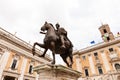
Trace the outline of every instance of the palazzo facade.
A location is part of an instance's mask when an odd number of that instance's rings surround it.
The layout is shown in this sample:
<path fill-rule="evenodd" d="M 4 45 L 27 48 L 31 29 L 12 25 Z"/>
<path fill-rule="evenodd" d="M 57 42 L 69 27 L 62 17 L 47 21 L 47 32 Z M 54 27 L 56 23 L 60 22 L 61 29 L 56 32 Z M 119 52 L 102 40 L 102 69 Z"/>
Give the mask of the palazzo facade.
<path fill-rule="evenodd" d="M 99 30 L 101 34 L 101 36 L 103 40 L 103 42 L 96 44 L 93 45 L 80 50 L 74 51 L 74 60 L 73 69 L 77 70 L 81 72 L 82 72 L 82 78 L 78 79 L 81 80 L 120 80 L 120 38 L 119 33 L 117 37 L 114 37 L 114 36 L 110 29 L 108 24 L 106 24 L 101 26 L 100 26 Z"/>
<path fill-rule="evenodd" d="M 31 45 L 28 43 L 24 41 L 12 34 L 5 30 L 0 27 L 0 80 L 39 80 L 38 78 L 38 74 L 35 72 L 33 72 L 33 67 L 44 63 L 45 65 L 45 63 L 49 63 L 51 60 L 50 56 L 48 55 L 45 56 L 45 58 L 40 58 L 39 55 L 42 54 L 42 51 L 38 49 L 36 49 L 37 53 L 34 57 L 32 54 L 32 45 Z"/>

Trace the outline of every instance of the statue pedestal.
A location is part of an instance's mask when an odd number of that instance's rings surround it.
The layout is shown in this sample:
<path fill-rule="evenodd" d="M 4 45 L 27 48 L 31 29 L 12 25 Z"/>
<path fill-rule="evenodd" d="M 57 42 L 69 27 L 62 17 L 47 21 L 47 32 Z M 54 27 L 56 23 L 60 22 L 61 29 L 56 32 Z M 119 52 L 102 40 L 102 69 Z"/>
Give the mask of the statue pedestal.
<path fill-rule="evenodd" d="M 39 79 L 37 80 L 77 80 L 81 75 L 81 73 L 77 71 L 67 67 L 60 65 L 45 64 L 41 65 L 40 65 L 33 68 L 33 70 L 39 74 Z"/>

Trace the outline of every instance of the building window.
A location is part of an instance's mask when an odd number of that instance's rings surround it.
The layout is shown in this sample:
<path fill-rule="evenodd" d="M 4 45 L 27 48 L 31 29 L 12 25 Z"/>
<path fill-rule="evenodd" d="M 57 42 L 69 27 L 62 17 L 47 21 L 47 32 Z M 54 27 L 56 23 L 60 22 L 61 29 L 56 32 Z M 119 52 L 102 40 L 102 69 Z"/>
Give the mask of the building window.
<path fill-rule="evenodd" d="M 103 72 L 101 66 L 99 66 L 98 69 L 99 74 L 103 74 Z"/>
<path fill-rule="evenodd" d="M 111 39 L 109 37 L 105 37 L 107 38 L 107 42 L 108 41 Z"/>
<path fill-rule="evenodd" d="M 113 48 L 109 48 L 109 52 L 113 52 L 114 51 Z"/>
<path fill-rule="evenodd" d="M 94 52 L 94 56 L 98 56 L 98 55 L 97 51 L 95 54 Z"/>
<path fill-rule="evenodd" d="M 33 70 L 33 65 L 30 65 L 29 68 L 29 73 L 32 74 Z"/>
<path fill-rule="evenodd" d="M 11 69 L 13 70 L 17 69 L 18 64 L 20 57 L 20 56 L 16 54 L 14 55 L 13 56 L 13 60 L 11 64 Z"/>
<path fill-rule="evenodd" d="M 105 29 L 102 30 L 104 31 L 102 32 L 107 33 L 107 30 Z"/>
<path fill-rule="evenodd" d="M 86 56 L 82 56 L 82 59 L 85 60 L 86 58 Z"/>
<path fill-rule="evenodd" d="M 18 79 L 9 75 L 7 76 L 5 76 L 3 80 L 18 80 Z"/>
<path fill-rule="evenodd" d="M 120 70 L 120 64 L 117 63 L 116 65 L 115 63 L 115 67 L 117 71 Z"/>
<path fill-rule="evenodd" d="M 89 76 L 89 74 L 88 69 L 85 69 L 85 76 Z"/>
<path fill-rule="evenodd" d="M 96 60 L 100 59 L 98 57 L 98 53 L 96 51 L 94 54 Z"/>
<path fill-rule="evenodd" d="M 14 59 L 12 65 L 11 64 L 11 69 L 15 69 L 16 67 L 17 61 L 18 60 Z"/>

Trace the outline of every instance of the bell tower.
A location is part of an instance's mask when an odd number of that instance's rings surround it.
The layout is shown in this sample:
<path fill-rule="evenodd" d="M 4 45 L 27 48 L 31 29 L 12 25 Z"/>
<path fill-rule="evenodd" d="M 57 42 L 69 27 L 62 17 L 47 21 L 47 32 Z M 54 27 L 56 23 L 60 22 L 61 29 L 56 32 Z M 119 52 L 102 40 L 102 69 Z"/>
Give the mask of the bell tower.
<path fill-rule="evenodd" d="M 101 26 L 100 25 L 99 30 L 101 34 L 101 36 L 104 42 L 108 42 L 112 40 L 114 40 L 114 36 L 110 29 L 108 24 L 105 24 Z"/>

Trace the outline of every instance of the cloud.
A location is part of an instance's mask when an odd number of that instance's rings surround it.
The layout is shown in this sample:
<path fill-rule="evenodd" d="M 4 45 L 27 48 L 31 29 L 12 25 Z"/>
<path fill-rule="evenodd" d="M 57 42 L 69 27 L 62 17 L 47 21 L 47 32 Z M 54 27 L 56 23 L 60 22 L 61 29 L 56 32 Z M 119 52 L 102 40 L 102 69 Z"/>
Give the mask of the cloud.
<path fill-rule="evenodd" d="M 85 0 L 41 0 L 0 0 L 0 24 L 3 28 L 12 33 L 13 33 L 17 32 L 16 36 L 17 36 L 28 42 L 29 41 L 33 42 L 32 43 L 36 41 L 42 42 L 42 40 L 44 37 L 44 35 L 39 34 L 40 27 L 44 24 L 45 21 L 51 22 L 54 26 L 57 22 L 59 22 L 61 26 L 65 28 L 68 32 L 68 35 L 70 39 L 74 44 L 74 45 L 77 49 L 87 46 L 91 40 L 96 39 L 99 43 L 101 40 L 102 42 L 100 33 L 98 29 L 101 25 L 101 23 L 106 23 L 110 25 L 112 31 L 115 33 L 119 31 L 120 21 L 120 10 L 119 5 L 120 1 L 118 0 L 97 0 L 99 1 L 93 0 L 89 0 L 91 1 Z"/>
<path fill-rule="evenodd" d="M 102 42 L 101 35 L 98 29 L 101 25 L 101 23 L 105 24 L 109 24 L 110 27 L 112 32 L 115 34 L 118 32 L 119 32 L 120 20 L 120 4 L 119 6 L 120 0 L 0 0 L 0 27 L 12 33 L 13 35 L 16 31 L 16 36 L 22 39 L 27 42 L 29 42 L 30 41 L 32 45 L 35 42 L 43 43 L 44 34 L 39 34 L 40 28 L 44 23 L 46 21 L 47 21 L 53 24 L 54 26 L 57 22 L 68 31 L 68 36 L 72 42 L 74 46 L 74 50 L 77 49 L 79 50 L 80 49 L 90 46 L 90 42 L 93 40 L 97 43 Z M 57 63 L 63 64 L 64 63 L 60 60 L 57 60 Z"/>

